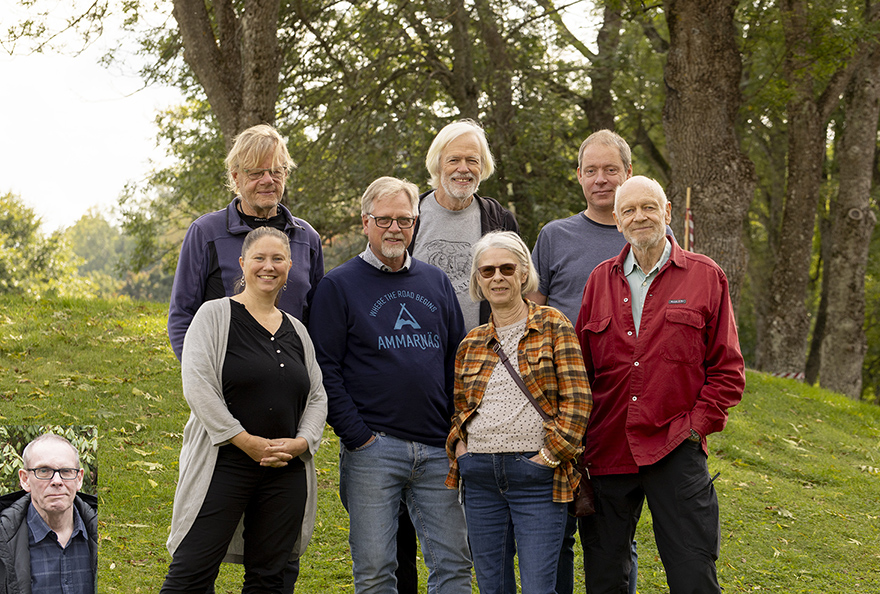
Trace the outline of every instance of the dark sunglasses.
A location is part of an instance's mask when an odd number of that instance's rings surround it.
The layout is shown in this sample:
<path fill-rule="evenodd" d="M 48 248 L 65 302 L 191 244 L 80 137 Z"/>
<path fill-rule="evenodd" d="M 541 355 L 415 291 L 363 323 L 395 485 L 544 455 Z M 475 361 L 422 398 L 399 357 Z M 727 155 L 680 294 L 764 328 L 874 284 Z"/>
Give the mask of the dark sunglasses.
<path fill-rule="evenodd" d="M 478 267 L 478 270 L 482 277 L 488 279 L 494 277 L 496 269 L 501 271 L 502 275 L 508 277 L 513 276 L 517 268 L 516 264 L 508 263 L 510 264 L 503 264 L 499 266 L 492 266 L 490 265 Z"/>

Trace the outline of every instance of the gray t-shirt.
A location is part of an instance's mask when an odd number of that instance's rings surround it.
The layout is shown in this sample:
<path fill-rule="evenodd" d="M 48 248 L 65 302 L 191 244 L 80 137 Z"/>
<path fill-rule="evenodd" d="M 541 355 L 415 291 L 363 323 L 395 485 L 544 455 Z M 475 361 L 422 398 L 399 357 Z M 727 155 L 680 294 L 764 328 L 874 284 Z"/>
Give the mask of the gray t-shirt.
<path fill-rule="evenodd" d="M 540 279 L 539 291 L 547 297 L 547 304 L 561 311 L 574 325 L 580 310 L 584 288 L 590 274 L 598 264 L 619 254 L 627 242 L 614 225 L 604 225 L 588 219 L 582 211 L 568 218 L 555 220 L 546 224 L 540 232 L 532 254 L 532 260 Z"/>
<path fill-rule="evenodd" d="M 472 254 L 472 245 L 481 237 L 480 228 L 480 211 L 476 200 L 472 200 L 471 204 L 462 210 L 454 211 L 442 207 L 436 200 L 433 192 L 421 201 L 419 217 L 420 221 L 418 233 L 413 251 L 413 257 L 436 266 L 445 272 L 451 281 L 464 317 L 465 329 L 469 331 L 479 325 L 479 303 L 472 301 L 468 293 L 470 270 Z"/>

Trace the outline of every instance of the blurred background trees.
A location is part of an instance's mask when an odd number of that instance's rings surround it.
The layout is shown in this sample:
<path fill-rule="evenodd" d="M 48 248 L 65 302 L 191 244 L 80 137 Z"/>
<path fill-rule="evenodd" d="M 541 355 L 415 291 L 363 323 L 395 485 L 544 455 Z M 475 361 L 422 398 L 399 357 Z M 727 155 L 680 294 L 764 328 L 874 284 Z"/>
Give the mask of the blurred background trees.
<path fill-rule="evenodd" d="M 719 262 L 729 277 L 748 365 L 762 370 L 807 379 L 858 398 L 876 400 L 880 376 L 880 292 L 876 282 L 877 137 L 880 84 L 878 4 L 875 0 L 672 0 L 649 2 L 626 0 L 367 0 L 362 2 L 279 0 L 217 0 L 129 1 L 118 7 L 105 1 L 86 3 L 79 29 L 93 35 L 106 9 L 123 10 L 130 33 L 140 40 L 144 82 L 177 86 L 187 101 L 157 116 L 158 137 L 174 158 L 145 183 L 126 188 L 120 199 L 122 241 L 111 249 L 128 275 L 151 271 L 157 286 L 173 272 L 183 232 L 195 217 L 228 203 L 221 162 L 234 134 L 259 120 L 273 123 L 283 132 L 299 168 L 289 181 L 286 204 L 323 234 L 328 265 L 337 265 L 361 249 L 357 200 L 368 183 L 380 175 L 404 176 L 427 190 L 424 157 L 432 137 L 447 122 L 466 116 L 482 122 L 498 162 L 497 172 L 479 190 L 515 210 L 527 243 L 532 244 L 543 223 L 583 209 L 583 197 L 575 178 L 577 147 L 594 129 L 611 128 L 631 142 L 635 172 L 660 180 L 673 203 L 673 230 L 683 239 L 685 197 L 690 191 L 695 226 L 694 247 Z M 158 27 L 146 25 L 145 11 L 168 14 Z M 129 291 L 133 296 L 161 298 L 161 290 Z M 113 275 L 97 264 L 84 273 Z M 47 37 L 32 24 L 29 35 Z"/>

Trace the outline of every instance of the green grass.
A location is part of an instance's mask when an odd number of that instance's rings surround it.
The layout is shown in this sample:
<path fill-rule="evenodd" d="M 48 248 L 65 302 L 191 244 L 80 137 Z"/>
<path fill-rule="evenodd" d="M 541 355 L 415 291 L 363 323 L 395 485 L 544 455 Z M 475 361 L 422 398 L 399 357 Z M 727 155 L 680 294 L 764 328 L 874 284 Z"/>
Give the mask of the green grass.
<path fill-rule="evenodd" d="M 182 431 L 189 412 L 180 392 L 179 366 L 166 341 L 164 305 L 124 302 L 64 300 L 29 301 L 0 296 L 0 422 L 12 425 L 50 423 L 99 426 L 101 554 L 99 592 L 157 592 L 171 559 L 164 546 L 170 520 Z M 851 593 L 880 591 L 880 407 L 854 402 L 826 391 L 750 372 L 743 402 L 731 412 L 729 425 L 722 434 L 710 436 L 710 471 L 722 473 L 716 483 L 721 504 L 722 546 L 718 569 L 724 592 Z M 320 487 L 318 525 L 303 563 L 298 593 L 353 592 L 347 541 L 347 517 L 337 498 L 337 442 L 329 429 L 317 459 Z M 650 514 L 646 508 L 637 536 L 640 554 L 639 593 L 666 592 L 665 580 L 650 530 Z M 241 569 L 224 565 L 217 586 L 217 593 L 240 591 Z"/>

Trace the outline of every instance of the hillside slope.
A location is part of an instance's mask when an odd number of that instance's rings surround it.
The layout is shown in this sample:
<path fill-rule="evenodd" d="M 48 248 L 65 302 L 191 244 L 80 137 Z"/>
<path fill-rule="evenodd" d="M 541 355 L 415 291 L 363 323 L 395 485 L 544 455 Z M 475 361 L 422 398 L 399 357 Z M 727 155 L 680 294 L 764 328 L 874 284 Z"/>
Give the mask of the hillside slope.
<path fill-rule="evenodd" d="M 33 302 L 0 296 L 0 424 L 93 424 L 99 426 L 100 512 L 101 547 L 99 592 L 157 592 L 170 560 L 163 544 L 167 535 L 183 426 L 189 413 L 180 391 L 179 368 L 165 337 L 166 306 L 144 303 L 64 300 Z M 750 371 L 743 402 L 732 410 L 727 430 L 710 438 L 710 471 L 722 473 L 716 482 L 721 504 L 723 538 L 718 570 L 725 592 L 841 593 L 880 592 L 880 407 L 853 402 L 841 396 Z M 318 458 L 320 488 L 318 527 L 303 565 L 298 593 L 352 591 L 347 544 L 347 519 L 336 493 L 338 444 L 329 429 Z M 645 594 L 667 591 L 650 530 L 650 516 L 647 508 L 637 536 L 640 554 L 639 592 Z M 239 568 L 224 567 L 216 591 L 233 593 L 240 582 Z"/>

